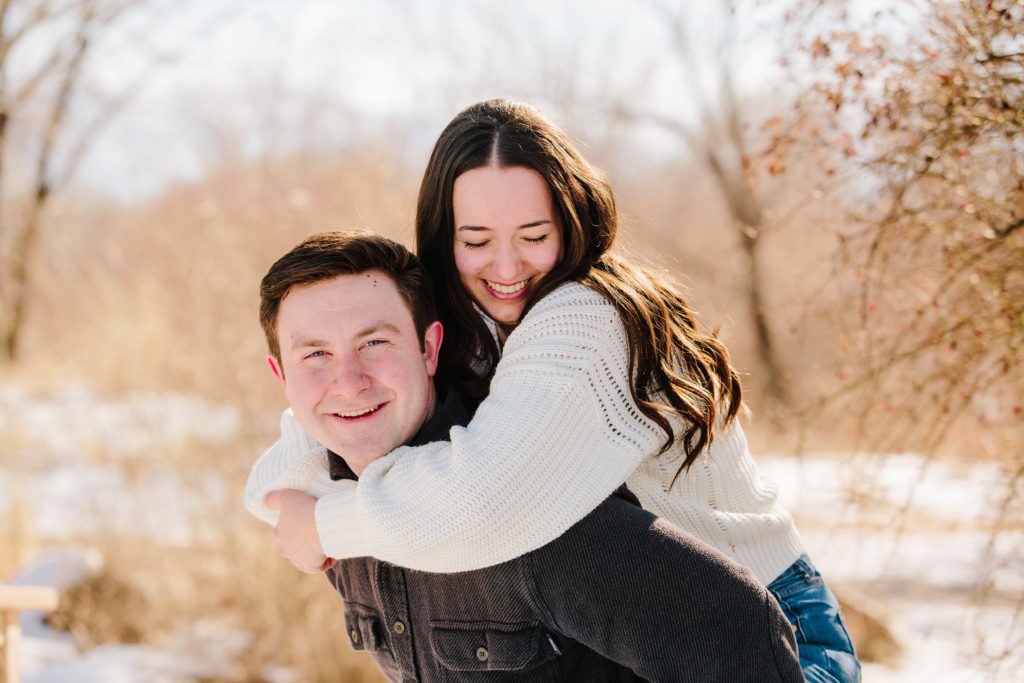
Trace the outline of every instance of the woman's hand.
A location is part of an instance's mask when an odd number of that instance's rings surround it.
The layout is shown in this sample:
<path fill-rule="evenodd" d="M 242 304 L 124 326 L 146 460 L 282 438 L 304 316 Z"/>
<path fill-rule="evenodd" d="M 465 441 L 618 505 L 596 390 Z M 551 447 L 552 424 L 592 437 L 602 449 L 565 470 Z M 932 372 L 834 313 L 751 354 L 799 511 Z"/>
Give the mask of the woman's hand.
<path fill-rule="evenodd" d="M 334 566 L 335 560 L 326 557 L 316 529 L 315 513 L 317 498 L 293 489 L 271 491 L 264 499 L 264 505 L 269 508 L 279 510 L 280 516 L 274 532 L 280 554 L 287 559 L 298 569 L 306 573 L 318 573 Z"/>

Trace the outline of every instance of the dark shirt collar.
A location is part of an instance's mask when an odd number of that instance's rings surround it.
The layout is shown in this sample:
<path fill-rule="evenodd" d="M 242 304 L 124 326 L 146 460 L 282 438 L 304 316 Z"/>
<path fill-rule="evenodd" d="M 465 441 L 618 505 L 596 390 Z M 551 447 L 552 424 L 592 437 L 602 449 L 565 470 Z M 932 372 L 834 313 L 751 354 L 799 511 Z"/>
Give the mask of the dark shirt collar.
<path fill-rule="evenodd" d="M 469 422 L 470 412 L 462 398 L 455 390 L 440 383 L 435 384 L 437 398 L 434 412 L 421 426 L 417 432 L 406 445 L 416 446 L 448 439 L 451 426 L 464 426 Z M 331 480 L 358 480 L 358 477 L 341 457 L 328 449 L 328 457 L 330 476 Z"/>

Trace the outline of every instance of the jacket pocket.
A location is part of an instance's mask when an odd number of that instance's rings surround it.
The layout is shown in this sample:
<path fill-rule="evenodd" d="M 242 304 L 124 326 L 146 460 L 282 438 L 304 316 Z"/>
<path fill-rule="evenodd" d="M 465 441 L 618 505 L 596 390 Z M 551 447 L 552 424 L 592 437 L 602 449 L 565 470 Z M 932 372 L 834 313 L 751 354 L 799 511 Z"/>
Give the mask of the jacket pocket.
<path fill-rule="evenodd" d="M 352 648 L 358 651 L 365 651 L 371 654 L 376 664 L 390 680 L 402 680 L 401 673 L 384 633 L 383 623 L 378 613 L 373 609 L 359 604 L 346 602 L 344 606 L 344 617 L 348 639 Z"/>
<path fill-rule="evenodd" d="M 433 622 L 431 626 L 430 645 L 441 672 L 441 679 L 447 683 L 457 681 L 488 681 L 495 680 L 510 681 L 517 680 L 553 683 L 560 681 L 556 651 L 545 630 L 534 624 L 505 624 L 493 622 Z M 516 673 L 522 676 L 509 675 Z"/>

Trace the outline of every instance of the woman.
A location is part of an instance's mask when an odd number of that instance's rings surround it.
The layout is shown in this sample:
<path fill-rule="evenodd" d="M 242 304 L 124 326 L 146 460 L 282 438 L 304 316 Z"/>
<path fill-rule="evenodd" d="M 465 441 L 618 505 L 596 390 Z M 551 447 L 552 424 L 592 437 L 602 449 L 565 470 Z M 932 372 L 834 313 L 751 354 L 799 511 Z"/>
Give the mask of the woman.
<path fill-rule="evenodd" d="M 740 384 L 723 345 L 699 329 L 683 297 L 663 281 L 610 254 L 618 224 L 612 192 L 604 178 L 583 159 L 566 135 L 528 105 L 499 100 L 475 104 L 457 115 L 437 140 L 421 185 L 416 218 L 417 250 L 434 283 L 445 331 L 439 374 L 481 403 L 471 424 L 451 431 L 451 441 L 398 449 L 367 468 L 358 484 L 322 495 L 316 505 L 316 530 L 327 557 L 372 556 L 411 568 L 451 573 L 496 564 L 527 552 L 555 539 L 625 481 L 647 509 L 685 529 L 750 569 L 775 595 L 796 629 L 801 663 L 808 681 L 859 681 L 859 668 L 836 602 L 804 553 L 791 517 L 776 502 L 776 491 L 759 479 L 736 416 L 741 404 Z M 280 440 L 253 471 L 258 495 L 285 486 L 310 491 L 318 447 L 285 418 Z"/>

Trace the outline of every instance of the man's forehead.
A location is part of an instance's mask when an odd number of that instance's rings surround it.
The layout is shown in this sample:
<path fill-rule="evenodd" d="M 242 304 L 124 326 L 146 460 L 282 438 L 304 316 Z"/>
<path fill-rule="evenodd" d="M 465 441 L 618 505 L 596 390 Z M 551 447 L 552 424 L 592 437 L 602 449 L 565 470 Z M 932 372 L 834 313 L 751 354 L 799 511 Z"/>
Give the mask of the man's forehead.
<path fill-rule="evenodd" d="M 281 302 L 278 324 L 288 328 L 292 337 L 307 328 L 312 335 L 319 328 L 356 335 L 382 330 L 401 332 L 414 326 L 413 316 L 391 278 L 375 270 L 363 273 L 341 276 L 292 289 Z"/>

